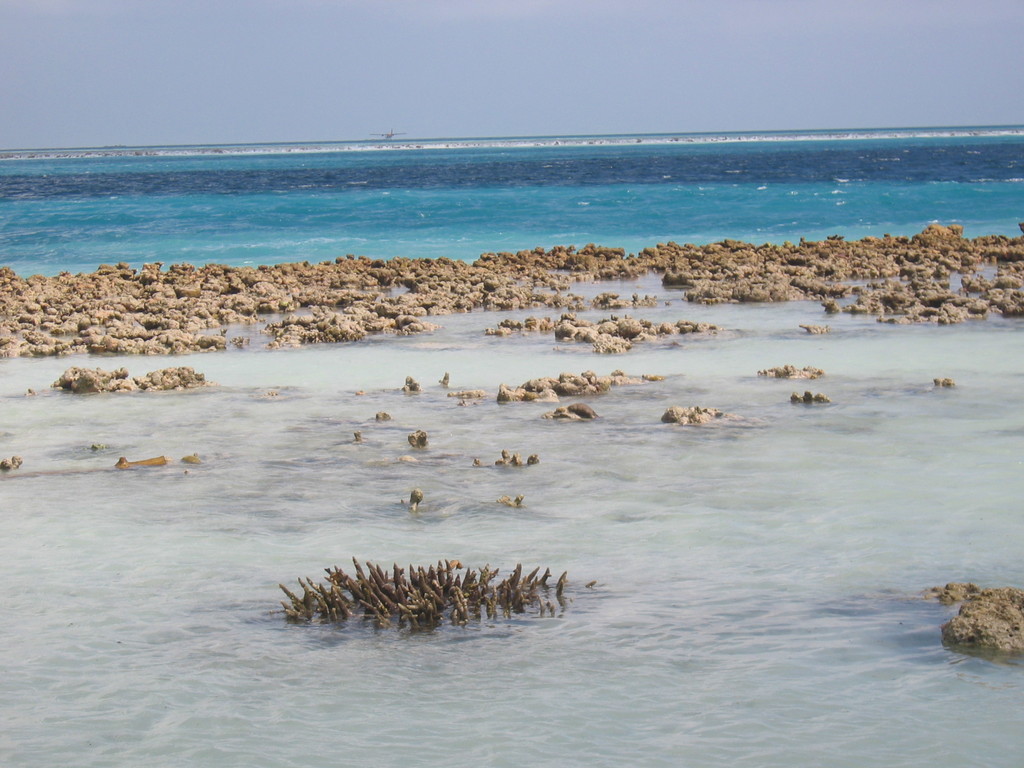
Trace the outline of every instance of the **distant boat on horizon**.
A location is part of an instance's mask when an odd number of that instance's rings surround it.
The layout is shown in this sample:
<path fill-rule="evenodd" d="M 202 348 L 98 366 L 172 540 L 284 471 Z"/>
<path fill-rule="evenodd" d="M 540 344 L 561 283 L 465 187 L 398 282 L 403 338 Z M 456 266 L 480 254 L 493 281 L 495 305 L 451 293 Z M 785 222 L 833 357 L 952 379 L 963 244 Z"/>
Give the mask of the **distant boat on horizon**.
<path fill-rule="evenodd" d="M 376 133 L 370 134 L 374 136 L 379 136 L 385 139 L 385 140 L 389 140 L 396 136 L 405 134 L 401 132 L 396 132 L 392 129 L 387 132 L 383 133 Z"/>

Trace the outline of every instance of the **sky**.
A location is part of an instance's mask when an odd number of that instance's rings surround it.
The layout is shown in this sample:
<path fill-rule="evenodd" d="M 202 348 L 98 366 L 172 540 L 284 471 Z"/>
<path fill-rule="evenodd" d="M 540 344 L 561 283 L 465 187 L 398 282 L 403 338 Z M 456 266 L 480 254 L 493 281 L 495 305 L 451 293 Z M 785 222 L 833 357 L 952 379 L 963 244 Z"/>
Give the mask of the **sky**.
<path fill-rule="evenodd" d="M 117 0 L 0 0 L 0 148 L 363 140 L 389 130 L 420 138 L 1024 124 L 1024 0 Z"/>

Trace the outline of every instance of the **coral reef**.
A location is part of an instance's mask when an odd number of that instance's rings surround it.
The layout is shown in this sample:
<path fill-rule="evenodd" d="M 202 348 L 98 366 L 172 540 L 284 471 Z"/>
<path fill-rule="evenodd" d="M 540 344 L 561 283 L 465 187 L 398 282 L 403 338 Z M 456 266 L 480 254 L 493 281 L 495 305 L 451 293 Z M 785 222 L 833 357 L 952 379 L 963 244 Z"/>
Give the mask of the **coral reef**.
<path fill-rule="evenodd" d="M 810 391 L 806 391 L 801 395 L 795 391 L 790 398 L 790 402 L 796 404 L 817 404 L 830 403 L 831 401 L 829 397 L 822 393 L 815 394 Z"/>
<path fill-rule="evenodd" d="M 554 411 L 543 414 L 543 418 L 547 419 L 577 421 L 584 420 L 592 420 L 599 417 L 592 407 L 584 403 L 574 403 L 567 406 L 559 406 Z"/>
<path fill-rule="evenodd" d="M 280 588 L 290 600 L 281 602 L 288 620 L 299 622 L 341 622 L 359 614 L 379 627 L 407 626 L 412 630 L 430 630 L 446 622 L 456 625 L 466 625 L 471 620 L 507 618 L 536 607 L 540 616 L 555 615 L 557 608 L 551 599 L 550 568 L 538 577 L 539 567 L 524 576 L 521 563 L 504 579 L 495 582 L 500 570 L 485 566 L 479 570 L 464 567 L 457 561 L 439 561 L 436 565 L 402 568 L 396 564 L 388 571 L 368 561 L 364 569 L 354 557 L 355 575 L 348 575 L 340 567 L 326 568 L 327 582 L 323 584 L 300 578 L 301 597 L 280 583 Z M 567 582 L 567 573 L 563 573 L 554 588 L 554 596 L 559 606 L 565 607 L 564 589 Z"/>
<path fill-rule="evenodd" d="M 176 367 L 157 370 L 139 377 L 131 377 L 124 367 L 109 372 L 99 368 L 92 369 L 73 367 L 68 369 L 52 384 L 52 388 L 63 389 L 77 394 L 107 392 L 126 392 L 156 390 L 182 390 L 210 386 L 214 386 L 214 382 L 208 382 L 204 374 L 196 372 L 192 367 Z"/>
<path fill-rule="evenodd" d="M 962 603 L 957 615 L 941 627 L 943 643 L 957 649 L 996 651 L 1016 653 L 1024 652 L 1024 590 L 1012 587 L 982 589 L 972 583 L 951 583 L 942 588 L 934 588 L 930 593 L 946 604 Z"/>
<path fill-rule="evenodd" d="M 792 365 L 785 365 L 758 371 L 758 376 L 774 378 L 803 379 L 818 379 L 826 373 L 822 370 L 811 366 L 807 366 L 802 369 L 798 369 Z"/>
<path fill-rule="evenodd" d="M 0 460 L 0 470 L 5 472 L 15 470 L 21 467 L 23 463 L 23 460 L 21 456 L 16 455 L 11 457 Z"/>
<path fill-rule="evenodd" d="M 667 322 L 656 323 L 651 320 L 614 316 L 594 322 L 579 318 L 573 313 L 564 313 L 557 322 L 549 318 L 528 318 L 525 322 L 502 320 L 496 328 L 487 328 L 486 335 L 508 336 L 514 331 L 552 331 L 557 340 L 590 343 L 595 352 L 606 354 L 622 353 L 632 348 L 633 344 L 672 335 L 704 333 L 713 333 L 719 330 L 715 325 L 682 320 L 673 323 Z"/>
<path fill-rule="evenodd" d="M 661 418 L 661 422 L 688 425 L 698 425 L 705 424 L 725 416 L 722 411 L 714 408 L 708 408 L 696 406 L 690 407 L 672 406 L 665 411 Z"/>
<path fill-rule="evenodd" d="M 645 380 L 630 377 L 620 370 L 615 370 L 608 376 L 599 376 L 592 371 L 585 371 L 580 374 L 562 373 L 556 378 L 546 377 L 528 380 L 516 388 L 510 388 L 503 384 L 499 386 L 497 402 L 502 403 L 528 401 L 557 402 L 560 396 L 587 396 L 606 393 L 614 386 L 638 384 Z"/>
<path fill-rule="evenodd" d="M 962 227 L 933 224 L 914 237 L 871 237 L 849 242 L 836 235 L 821 241 L 756 245 L 730 240 L 704 245 L 662 243 L 627 256 L 622 249 L 594 245 L 484 254 L 473 264 L 453 260 L 340 258 L 315 264 L 307 262 L 247 267 L 148 264 L 137 270 L 126 264 L 102 265 L 91 274 L 20 277 L 8 267 L 0 268 L 0 357 L 82 354 L 167 354 L 227 350 L 227 326 L 262 323 L 272 349 L 312 343 L 355 342 L 371 334 L 407 335 L 428 332 L 438 326 L 424 318 L 477 310 L 510 311 L 542 306 L 572 312 L 587 308 L 587 301 L 569 291 L 575 281 L 634 279 L 649 273 L 661 274 L 663 286 L 684 290 L 686 300 L 695 303 L 820 301 L 826 313 L 868 314 L 886 323 L 958 323 L 996 312 L 1008 317 L 1024 316 L 1024 239 L 996 235 L 964 239 Z M 653 306 L 655 298 L 647 296 L 623 300 L 605 291 L 588 306 L 611 310 Z M 619 350 L 630 338 L 620 338 L 603 351 Z M 231 347 L 246 348 L 245 337 L 234 337 Z M 626 322 L 626 336 L 637 328 Z M 950 278 L 960 276 L 955 291 Z"/>

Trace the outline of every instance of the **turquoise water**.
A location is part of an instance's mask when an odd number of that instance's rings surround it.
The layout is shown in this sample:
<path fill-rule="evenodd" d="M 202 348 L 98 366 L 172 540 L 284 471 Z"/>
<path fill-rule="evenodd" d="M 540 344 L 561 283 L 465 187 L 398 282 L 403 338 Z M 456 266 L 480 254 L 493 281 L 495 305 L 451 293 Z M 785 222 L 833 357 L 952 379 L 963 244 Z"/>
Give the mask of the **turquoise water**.
<path fill-rule="evenodd" d="M 690 137 L 689 141 L 648 138 L 453 142 L 369 149 L 361 145 L 306 147 L 197 148 L 85 151 L 70 154 L 24 153 L 0 161 L 0 255 L 19 274 L 91 271 L 102 263 L 224 263 L 232 265 L 325 260 L 349 253 L 374 257 L 446 257 L 471 260 L 485 252 L 594 242 L 635 251 L 659 241 L 708 242 L 729 238 L 761 243 L 843 234 L 847 237 L 915 234 L 932 221 L 963 225 L 967 235 L 992 234 L 1018 235 L 1024 184 L 1024 129 L 982 131 L 878 133 L 757 137 Z"/>
<path fill-rule="evenodd" d="M 631 313 L 654 320 L 714 322 L 721 333 L 638 345 L 625 355 L 607 356 L 539 334 L 497 338 L 483 333 L 501 319 L 544 312 L 445 316 L 437 333 L 268 352 L 255 328 L 250 346 L 178 358 L 0 359 L 0 457 L 22 455 L 24 467 L 0 477 L 4 622 L 0 626 L 0 763 L 21 766 L 305 766 L 330 764 L 548 766 L 1017 766 L 1024 741 L 1024 682 L 1021 659 L 973 657 L 942 647 L 938 628 L 952 610 L 919 597 L 928 586 L 969 579 L 987 586 L 1023 585 L 1024 335 L 1020 322 L 997 317 L 950 327 L 881 325 L 864 316 L 825 316 L 817 304 L 693 306 L 652 277 L 620 283 L 580 285 L 578 293 L 655 294 L 659 305 Z M 337 225 L 316 204 L 346 212 L 378 243 L 431 249 L 429 231 L 389 226 L 429 200 L 441 230 L 483 242 L 502 217 L 546 243 L 599 224 L 642 242 L 648 232 L 727 231 L 731 216 L 748 228 L 776 183 L 713 184 L 709 203 L 688 183 L 693 211 L 681 224 L 632 202 L 637 227 L 587 210 L 629 188 L 646 200 L 672 197 L 670 183 L 548 184 L 376 190 L 389 206 L 379 219 L 353 212 L 374 195 L 286 190 L 296 162 L 338 163 L 367 152 L 272 155 L 124 157 L 18 159 L 0 164 L 7 177 L 45 166 L 74 177 L 88 162 L 116 177 L 131 163 L 190 170 L 229 168 L 215 192 L 129 193 L 123 178 L 116 200 L 55 187 L 2 201 L 22 271 L 76 269 L 90 260 L 179 260 L 174 253 L 287 254 L 288 243 Z M 354 557 L 391 564 L 457 558 L 468 564 L 569 570 L 571 605 L 558 617 L 488 622 L 417 635 L 362 626 L 289 626 L 278 611 L 278 587 Z M 1011 200 L 992 206 L 1015 181 L 855 181 L 793 183 L 763 211 L 789 205 L 777 236 L 814 235 L 800 226 L 859 201 L 874 226 L 914 230 L 938 215 L 936 200 L 957 200 L 959 222 L 1015 234 Z M 618 369 L 666 376 L 589 400 L 601 418 L 589 424 L 541 419 L 548 403 L 496 404 L 496 389 L 547 374 Z M 219 386 L 196 392 L 74 396 L 48 386 L 74 364 L 141 373 L 172 365 L 192 365 Z M 670 405 L 717 407 L 738 419 L 705 429 L 661 424 Z M 757 370 L 786 363 L 823 367 L 826 377 L 806 384 L 757 377 Z M 480 404 L 460 408 L 436 382 L 446 371 L 454 389 L 487 389 Z M 260 193 L 225 191 L 261 165 L 278 169 Z M 164 468 L 113 471 L 118 455 L 136 459 L 164 454 L 176 460 Z M 502 449 L 540 455 L 540 465 L 518 469 L 493 467 Z M 788 395 L 809 386 L 833 399 L 826 407 L 793 406 Z M 382 164 L 426 163 L 420 150 L 388 151 Z M 466 165 L 462 145 L 432 151 L 440 164 Z M 427 430 L 431 446 L 411 458 L 406 435 Z M 973 148 L 1017 141 L 1008 137 L 955 138 Z M 417 517 L 401 503 L 416 486 L 426 497 Z M 476 230 L 454 201 L 482 206 Z M 799 325 L 828 322 L 832 334 L 808 336 Z M 419 396 L 400 392 L 407 374 L 424 383 Z M 499 495 L 526 496 L 519 510 L 494 503 Z M 196 451 L 205 463 L 189 467 L 175 461 Z M 26 221 L 50 221 L 33 241 Z M 955 389 L 933 388 L 937 376 L 955 378 Z M 528 209 L 551 229 L 512 215 Z M 544 147 L 513 148 L 544 160 Z"/>

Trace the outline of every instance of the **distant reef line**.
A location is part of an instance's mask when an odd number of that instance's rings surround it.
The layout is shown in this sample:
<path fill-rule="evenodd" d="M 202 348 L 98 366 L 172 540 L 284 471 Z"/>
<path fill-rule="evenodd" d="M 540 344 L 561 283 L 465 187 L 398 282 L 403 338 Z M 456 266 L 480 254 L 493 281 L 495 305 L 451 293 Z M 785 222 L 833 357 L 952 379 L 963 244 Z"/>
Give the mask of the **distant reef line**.
<path fill-rule="evenodd" d="M 590 301 L 572 291 L 575 283 L 634 279 L 653 273 L 688 302 L 705 304 L 817 301 L 826 314 L 847 313 L 873 315 L 881 322 L 951 324 L 996 315 L 1024 317 L 1024 238 L 999 235 L 964 238 L 962 227 L 933 224 L 912 237 L 868 237 L 851 242 L 836 234 L 823 240 L 756 245 L 729 239 L 705 245 L 661 243 L 636 253 L 592 244 L 484 254 L 472 263 L 448 258 L 383 260 L 348 255 L 329 261 L 241 267 L 152 263 L 136 269 L 127 264 L 103 265 L 91 273 L 20 277 L 9 267 L 0 267 L 0 357 L 87 354 L 171 354 L 229 349 L 228 326 L 261 324 L 271 349 L 312 343 L 352 342 L 377 333 L 408 335 L 437 329 L 427 318 L 474 311 L 512 311 L 545 308 L 574 312 L 592 309 L 641 309 L 657 302 L 651 296 L 622 298 L 608 292 Z"/>
<path fill-rule="evenodd" d="M 12 148 L 0 150 L 0 161 L 125 157 L 182 157 L 212 155 L 223 156 L 417 150 L 439 150 L 563 146 L 595 146 L 687 144 L 713 144 L 808 141 L 847 141 L 889 139 L 956 138 L 1024 136 L 1024 126 L 1014 125 L 954 126 L 779 130 L 775 131 L 667 132 L 660 133 L 553 135 L 497 137 L 468 137 L 323 141 L 174 145 L 117 145 L 96 147 Z"/>

